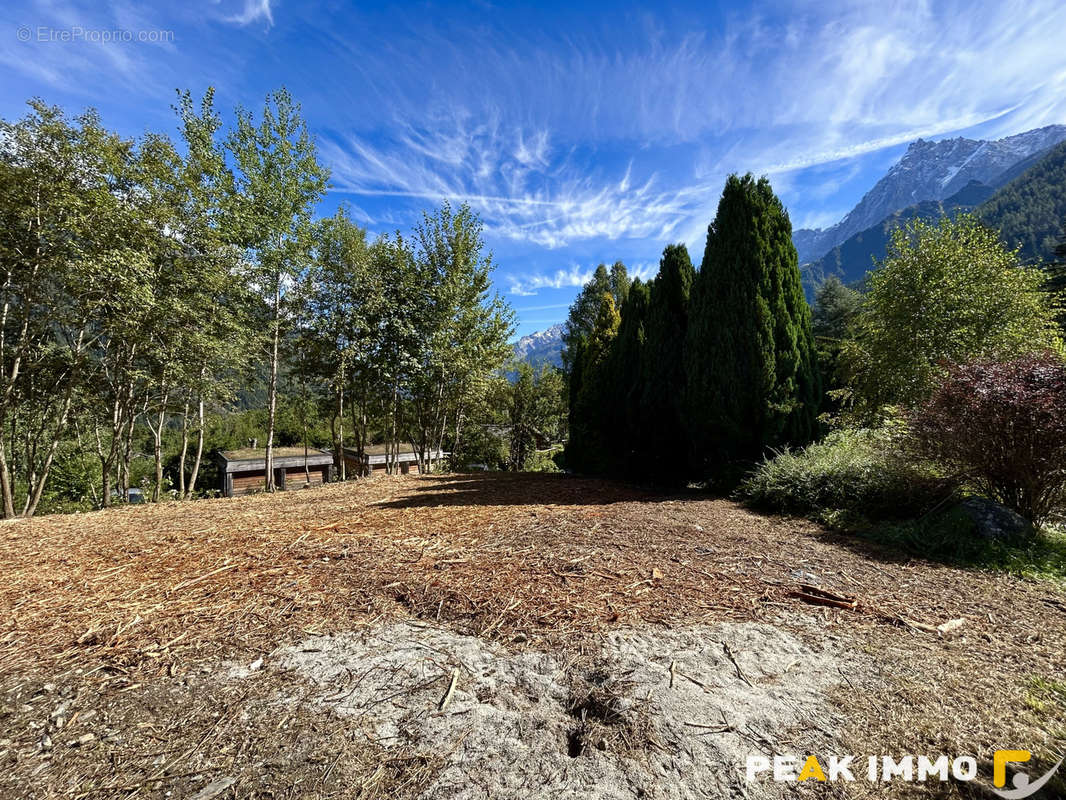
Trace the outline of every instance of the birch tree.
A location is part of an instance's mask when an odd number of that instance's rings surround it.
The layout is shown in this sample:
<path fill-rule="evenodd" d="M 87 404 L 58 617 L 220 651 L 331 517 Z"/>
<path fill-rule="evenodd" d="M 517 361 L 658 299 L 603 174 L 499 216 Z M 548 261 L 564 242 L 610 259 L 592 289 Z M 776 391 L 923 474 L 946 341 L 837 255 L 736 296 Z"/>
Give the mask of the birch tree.
<path fill-rule="evenodd" d="M 298 331 L 295 346 L 308 373 L 301 376 L 304 381 L 317 379 L 325 390 L 325 402 L 333 438 L 337 474 L 343 479 L 347 478 L 344 460 L 346 408 L 352 404 L 352 387 L 356 382 L 355 372 L 364 372 L 373 367 L 375 353 L 379 348 L 376 322 L 381 316 L 382 289 L 380 281 L 370 268 L 370 249 L 365 230 L 353 223 L 346 208 L 342 208 L 316 226 L 314 257 L 304 281 L 298 304 Z M 361 455 L 365 442 L 365 419 L 352 425 L 357 450 Z"/>
<path fill-rule="evenodd" d="M 228 146 L 236 166 L 235 184 L 235 239 L 245 249 L 249 270 L 249 279 L 265 301 L 266 357 L 269 365 L 267 438 L 266 443 L 266 490 L 274 491 L 273 454 L 276 419 L 281 338 L 289 313 L 288 296 L 309 262 L 313 209 L 325 192 L 329 171 L 318 163 L 314 142 L 301 115 L 299 107 L 284 88 L 269 95 L 258 123 L 247 110 L 238 110 L 236 129 L 229 138 Z"/>
<path fill-rule="evenodd" d="M 436 212 L 425 214 L 413 233 L 416 246 L 415 269 L 421 294 L 419 368 L 412 377 L 413 440 L 422 470 L 428 466 L 429 451 L 441 449 L 451 423 L 453 447 L 458 447 L 467 407 L 472 397 L 481 395 L 485 378 L 499 369 L 510 352 L 507 341 L 513 331 L 513 312 L 492 288 L 491 274 L 495 267 L 491 253 L 487 253 L 482 235 L 483 223 L 465 203 L 455 212 L 446 201 Z"/>
<path fill-rule="evenodd" d="M 105 130 L 93 111 L 69 121 L 60 110 L 34 100 L 26 117 L 16 123 L 0 122 L 0 281 L 0 442 L 0 501 L 3 516 L 32 515 L 38 506 L 61 439 L 68 429 L 79 389 L 92 384 L 90 354 L 101 349 L 101 332 L 138 297 L 137 277 L 144 262 L 129 245 L 129 220 L 124 199 L 130 187 L 131 143 Z"/>

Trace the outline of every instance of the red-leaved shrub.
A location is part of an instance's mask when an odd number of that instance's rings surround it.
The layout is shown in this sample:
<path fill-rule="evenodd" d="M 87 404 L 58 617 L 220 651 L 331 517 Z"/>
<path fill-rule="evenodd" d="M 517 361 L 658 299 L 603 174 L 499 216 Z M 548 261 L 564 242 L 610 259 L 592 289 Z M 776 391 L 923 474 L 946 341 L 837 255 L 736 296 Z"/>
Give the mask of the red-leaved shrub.
<path fill-rule="evenodd" d="M 918 453 L 969 479 L 988 496 L 1037 523 L 1066 500 L 1066 364 L 1054 354 L 1036 354 L 1001 363 L 984 361 L 951 366 L 930 399 L 913 410 L 909 417 L 910 438 Z"/>

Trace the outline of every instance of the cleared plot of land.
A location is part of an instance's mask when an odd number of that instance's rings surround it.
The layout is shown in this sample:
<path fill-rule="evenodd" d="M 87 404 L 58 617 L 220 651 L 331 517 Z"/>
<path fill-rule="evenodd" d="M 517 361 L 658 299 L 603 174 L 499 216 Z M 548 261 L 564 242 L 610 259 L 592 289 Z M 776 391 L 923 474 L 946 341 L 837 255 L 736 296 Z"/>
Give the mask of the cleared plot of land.
<path fill-rule="evenodd" d="M 868 753 L 968 753 L 988 757 L 994 747 L 1023 747 L 1050 755 L 1066 747 L 1055 682 L 1065 679 L 1066 597 L 1047 585 L 905 559 L 804 522 L 756 515 L 729 502 L 696 495 L 663 496 L 612 483 L 529 474 L 388 478 L 269 496 L 142 507 L 10 523 L 1 527 L 0 643 L 0 794 L 18 796 L 266 796 L 454 796 L 466 785 L 474 796 L 515 796 L 519 782 L 583 796 L 595 785 L 604 797 L 704 796 L 735 787 L 743 753 L 772 750 Z M 800 583 L 858 600 L 854 609 L 812 605 L 795 594 Z M 934 627 L 961 618 L 959 627 L 938 634 Z M 713 764 L 698 776 L 685 763 Z"/>

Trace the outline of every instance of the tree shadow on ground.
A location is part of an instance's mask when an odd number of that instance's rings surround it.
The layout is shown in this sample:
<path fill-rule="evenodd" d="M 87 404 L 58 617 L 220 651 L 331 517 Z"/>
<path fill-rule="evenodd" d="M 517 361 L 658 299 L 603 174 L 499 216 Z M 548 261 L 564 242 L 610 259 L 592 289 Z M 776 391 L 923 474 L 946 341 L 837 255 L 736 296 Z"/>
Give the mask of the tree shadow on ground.
<path fill-rule="evenodd" d="M 1038 581 L 1061 592 L 1066 591 L 1066 535 L 1048 530 L 1026 539 L 995 541 L 984 539 L 974 531 L 940 523 L 936 517 L 913 519 L 889 520 L 869 524 L 861 529 L 845 530 L 825 527 L 816 535 L 822 541 L 849 551 L 868 561 L 897 566 L 920 564 L 926 568 L 1003 573 Z"/>
<path fill-rule="evenodd" d="M 697 498 L 696 494 L 679 493 L 677 489 L 647 487 L 611 480 L 575 476 L 561 473 L 519 473 L 479 472 L 421 476 L 413 493 L 376 504 L 383 508 L 405 508 L 455 506 L 503 506 L 604 505 L 626 502 L 656 502 Z M 699 499 L 710 499 L 709 495 L 699 494 Z"/>

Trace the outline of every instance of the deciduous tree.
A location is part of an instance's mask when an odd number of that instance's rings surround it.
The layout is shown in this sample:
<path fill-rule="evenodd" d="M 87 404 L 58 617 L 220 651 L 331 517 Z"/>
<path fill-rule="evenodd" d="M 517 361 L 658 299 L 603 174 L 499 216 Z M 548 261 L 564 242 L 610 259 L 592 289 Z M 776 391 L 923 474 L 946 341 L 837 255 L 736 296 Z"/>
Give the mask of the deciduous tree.
<path fill-rule="evenodd" d="M 857 415 L 866 419 L 877 416 L 885 406 L 914 404 L 926 399 L 942 373 L 942 363 L 984 358 L 1008 359 L 1030 352 L 1060 348 L 1050 295 L 1043 289 L 1044 276 L 1040 270 L 1021 266 L 1016 252 L 1005 249 L 995 232 L 967 214 L 932 225 L 920 220 L 894 233 L 887 260 L 869 276 L 870 291 L 865 295 L 854 329 L 854 337 L 846 343 L 841 359 Z"/>
<path fill-rule="evenodd" d="M 269 95 L 258 123 L 250 112 L 239 109 L 236 128 L 227 142 L 236 168 L 235 236 L 246 251 L 250 268 L 250 279 L 259 289 L 265 301 L 266 350 L 269 367 L 267 436 L 266 441 L 266 486 L 269 492 L 274 489 L 273 454 L 281 339 L 288 316 L 288 295 L 308 264 L 311 245 L 312 212 L 324 193 L 328 179 L 328 170 L 318 163 L 315 145 L 298 106 L 286 90 L 282 89 Z"/>

